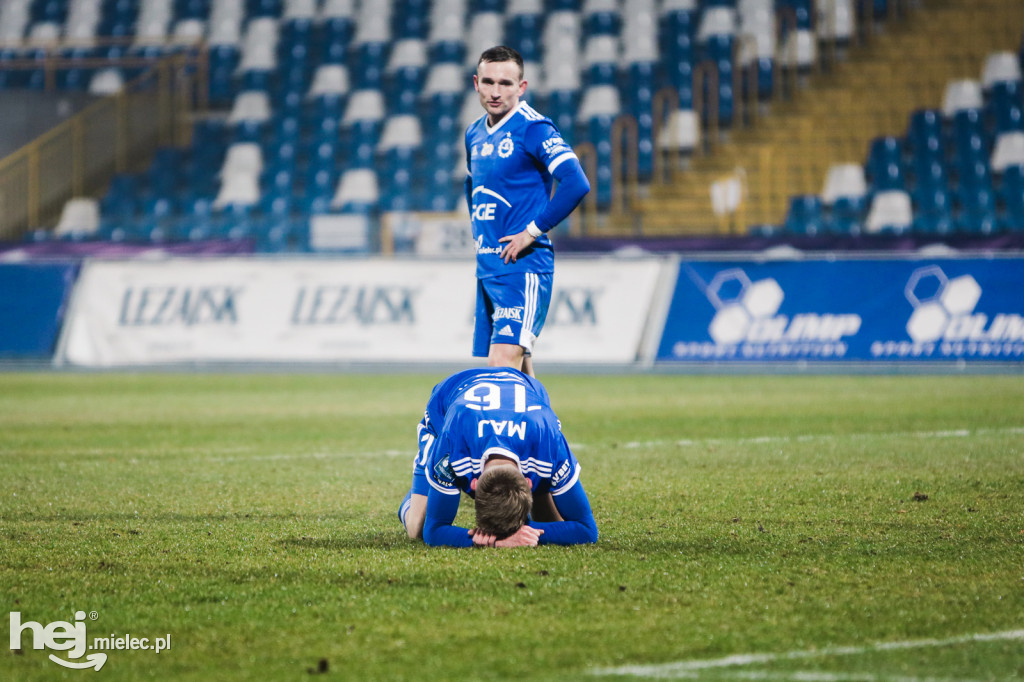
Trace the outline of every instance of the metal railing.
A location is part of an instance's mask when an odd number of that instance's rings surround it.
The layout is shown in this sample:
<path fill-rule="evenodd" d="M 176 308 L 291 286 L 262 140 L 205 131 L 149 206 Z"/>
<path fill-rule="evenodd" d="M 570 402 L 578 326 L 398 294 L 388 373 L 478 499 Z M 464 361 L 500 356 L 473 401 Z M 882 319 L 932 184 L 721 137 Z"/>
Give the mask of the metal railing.
<path fill-rule="evenodd" d="M 61 69 L 111 67 L 144 70 L 141 74 L 124 85 L 120 92 L 102 98 L 0 161 L 0 240 L 11 241 L 21 239 L 28 231 L 54 226 L 67 200 L 74 197 L 97 195 L 106 187 L 114 174 L 137 170 L 145 164 L 159 146 L 184 146 L 190 142 L 192 112 L 206 108 L 207 55 L 203 49 L 190 50 L 156 59 L 128 58 L 120 60 L 69 60 L 53 47 L 53 53 L 40 60 L 12 60 L 4 62 L 0 68 L 18 70 L 42 68 L 46 70 L 45 82 L 52 86 L 56 75 Z"/>

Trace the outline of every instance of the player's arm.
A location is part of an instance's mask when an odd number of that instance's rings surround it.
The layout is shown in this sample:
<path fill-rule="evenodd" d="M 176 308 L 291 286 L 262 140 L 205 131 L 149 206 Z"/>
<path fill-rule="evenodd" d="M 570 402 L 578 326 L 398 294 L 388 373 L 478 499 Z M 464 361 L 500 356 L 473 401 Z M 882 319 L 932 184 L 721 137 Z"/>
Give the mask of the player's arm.
<path fill-rule="evenodd" d="M 548 232 L 568 216 L 590 190 L 590 184 L 578 160 L 573 155 L 557 165 L 552 174 L 558 183 L 550 200 L 538 216 L 519 233 L 503 237 L 498 241 L 507 244 L 501 255 L 505 263 L 514 262 L 520 253 L 528 247 L 543 234 Z"/>
<path fill-rule="evenodd" d="M 546 522 L 531 521 L 530 526 L 543 532 L 539 540 L 540 544 L 570 545 L 595 543 L 598 538 L 598 531 L 588 498 L 581 482 L 577 480 L 570 488 L 554 496 L 553 501 L 562 521 Z"/>
<path fill-rule="evenodd" d="M 460 499 L 460 494 L 446 494 L 432 487 L 428 494 L 423 531 L 423 537 L 425 544 L 432 546 L 472 547 L 474 543 L 468 529 L 453 525 L 458 510 Z"/>

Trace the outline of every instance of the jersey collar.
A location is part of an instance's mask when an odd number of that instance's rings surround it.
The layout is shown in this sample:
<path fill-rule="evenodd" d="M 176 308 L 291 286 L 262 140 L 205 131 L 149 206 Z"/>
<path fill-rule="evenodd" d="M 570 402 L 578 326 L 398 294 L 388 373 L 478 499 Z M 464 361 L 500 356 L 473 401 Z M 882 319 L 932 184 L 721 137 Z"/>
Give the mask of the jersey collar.
<path fill-rule="evenodd" d="M 520 100 L 515 107 L 511 110 L 497 123 L 492 127 L 487 124 L 487 114 L 484 115 L 484 121 L 485 129 L 488 135 L 491 135 L 499 130 L 512 116 L 516 114 L 525 103 L 523 100 Z"/>

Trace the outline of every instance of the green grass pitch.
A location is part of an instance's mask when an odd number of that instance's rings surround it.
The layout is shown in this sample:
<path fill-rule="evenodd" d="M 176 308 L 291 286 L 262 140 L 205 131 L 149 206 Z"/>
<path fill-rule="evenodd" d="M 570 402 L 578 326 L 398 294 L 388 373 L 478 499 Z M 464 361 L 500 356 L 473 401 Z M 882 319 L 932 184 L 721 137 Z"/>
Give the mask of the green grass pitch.
<path fill-rule="evenodd" d="M 542 375 L 582 469 L 602 537 L 595 546 L 514 550 L 433 550 L 407 540 L 395 517 L 398 504 L 408 487 L 416 424 L 437 375 L 26 373 L 0 374 L 0 592 L 5 610 L 42 626 L 83 613 L 88 637 L 171 637 L 168 650 L 111 650 L 100 672 L 66 669 L 48 659 L 68 652 L 32 648 L 32 631 L 22 631 L 20 651 L 0 648 L 0 679 L 349 680 L 557 680 L 670 678 L 712 680 L 1007 680 L 1024 678 L 1024 383 L 1019 376 L 802 376 Z"/>

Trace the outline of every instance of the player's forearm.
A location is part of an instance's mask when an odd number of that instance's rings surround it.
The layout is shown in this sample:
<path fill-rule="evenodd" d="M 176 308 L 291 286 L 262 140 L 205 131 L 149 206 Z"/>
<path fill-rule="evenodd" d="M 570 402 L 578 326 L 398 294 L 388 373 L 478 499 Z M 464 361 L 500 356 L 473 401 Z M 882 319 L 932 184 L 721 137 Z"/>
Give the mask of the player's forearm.
<path fill-rule="evenodd" d="M 424 543 L 430 546 L 469 547 L 473 546 L 472 538 L 469 534 L 468 529 L 446 524 L 430 523 L 429 519 L 424 525 L 423 534 Z"/>
<path fill-rule="evenodd" d="M 530 525 L 539 530 L 544 531 L 539 540 L 540 544 L 570 545 L 595 543 L 598 538 L 598 531 L 588 498 L 580 482 L 578 482 L 568 490 L 553 499 L 557 510 L 563 521 L 545 522 L 531 522 Z"/>
<path fill-rule="evenodd" d="M 590 183 L 578 162 L 573 161 L 561 164 L 556 170 L 555 175 L 558 185 L 549 203 L 533 221 L 542 232 L 547 232 L 567 217 L 571 213 L 590 190 Z"/>
<path fill-rule="evenodd" d="M 539 544 L 565 545 L 592 544 L 597 542 L 598 532 L 593 516 L 583 521 L 564 521 L 540 523 L 531 521 L 531 526 L 538 530 L 544 530 L 539 540 Z"/>

